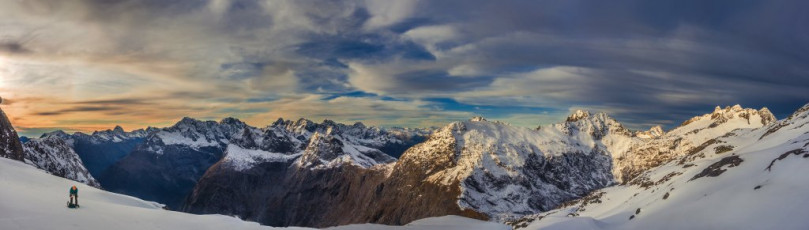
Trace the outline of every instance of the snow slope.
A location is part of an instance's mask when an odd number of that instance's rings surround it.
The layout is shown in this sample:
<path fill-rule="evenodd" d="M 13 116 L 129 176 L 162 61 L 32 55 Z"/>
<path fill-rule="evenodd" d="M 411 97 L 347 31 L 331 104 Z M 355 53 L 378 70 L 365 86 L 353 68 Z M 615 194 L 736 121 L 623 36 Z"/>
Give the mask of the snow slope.
<path fill-rule="evenodd" d="M 510 230 L 512 227 L 492 222 L 488 222 L 457 216 L 445 216 L 439 217 L 427 218 L 415 221 L 409 224 L 402 226 L 393 226 L 373 224 L 360 224 L 350 225 L 328 228 L 328 230 L 425 230 L 429 229 L 444 230 Z"/>
<path fill-rule="evenodd" d="M 261 226 L 256 223 L 243 221 L 237 218 L 220 215 L 195 215 L 164 210 L 161 205 L 132 197 L 108 192 L 68 180 L 50 175 L 29 165 L 8 159 L 0 159 L 0 197 L 4 200 L 0 204 L 0 229 L 114 229 L 118 230 L 167 229 L 280 229 L 301 230 L 310 228 L 277 228 Z M 388 226 L 364 224 L 339 227 L 332 229 L 347 230 L 383 230 L 440 229 L 489 230 L 509 229 L 509 226 L 452 216 L 420 220 L 405 226 Z M 82 206 L 78 209 L 69 209 L 65 207 L 68 191 L 73 184 L 79 188 L 79 202 Z"/>
<path fill-rule="evenodd" d="M 772 122 L 762 128 L 740 128 L 668 162 L 645 172 L 625 185 L 611 187 L 595 191 L 588 196 L 561 208 L 525 218 L 512 224 L 519 228 L 532 229 L 809 229 L 809 208 L 809 200 L 805 196 L 809 188 L 809 126 L 809 104 L 784 120 Z"/>

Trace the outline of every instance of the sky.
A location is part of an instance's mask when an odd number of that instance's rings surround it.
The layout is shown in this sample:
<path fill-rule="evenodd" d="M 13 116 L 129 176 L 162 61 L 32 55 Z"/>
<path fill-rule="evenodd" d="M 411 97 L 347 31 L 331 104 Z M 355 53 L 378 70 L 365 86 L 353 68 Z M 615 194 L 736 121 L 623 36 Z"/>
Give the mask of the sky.
<path fill-rule="evenodd" d="M 657 124 L 669 129 L 694 116 L 711 112 L 715 106 L 768 107 L 780 120 L 809 101 L 809 0 L 752 1 L 748 0 L 678 0 L 674 1 L 622 0 L 511 1 L 446 0 L 426 1 L 398 0 L 321 1 L 299 0 L 234 1 L 128 0 L 0 0 L 0 95 L 3 109 L 21 134 L 31 136 L 58 129 L 69 131 L 104 130 L 121 124 L 127 130 L 149 126 L 169 126 L 184 117 L 216 120 L 232 116 L 257 126 L 267 125 L 278 118 L 323 120 L 384 126 L 421 127 L 437 126 L 478 115 L 526 127 L 561 122 L 574 109 L 606 112 L 631 129 L 646 129 Z"/>

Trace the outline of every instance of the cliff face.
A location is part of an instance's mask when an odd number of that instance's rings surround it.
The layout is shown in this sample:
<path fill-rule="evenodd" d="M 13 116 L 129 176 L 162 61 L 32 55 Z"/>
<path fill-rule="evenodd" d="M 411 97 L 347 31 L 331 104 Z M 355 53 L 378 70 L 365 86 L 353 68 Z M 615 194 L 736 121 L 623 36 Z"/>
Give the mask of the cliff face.
<path fill-rule="evenodd" d="M 300 164 L 309 160 L 297 158 L 288 160 L 270 161 L 261 163 L 247 169 L 234 167 L 225 161 L 216 164 L 202 177 L 184 206 L 183 211 L 200 214 L 210 214 L 214 213 L 237 216 L 271 226 L 302 226 L 325 227 L 358 223 L 380 223 L 401 225 L 425 217 L 449 215 L 469 216 L 481 219 L 489 219 L 485 215 L 469 210 L 464 211 L 457 204 L 457 199 L 462 192 L 458 183 L 448 184 L 424 182 L 427 175 L 421 172 L 423 166 L 411 161 L 398 163 L 380 164 L 367 168 L 348 162 L 322 167 Z"/>
<path fill-rule="evenodd" d="M 395 159 L 381 150 L 396 146 L 411 146 L 411 140 L 419 139 L 420 131 L 398 129 L 392 130 L 366 127 L 360 123 L 349 126 L 326 121 L 320 124 L 305 120 L 295 122 L 280 120 L 268 128 L 245 131 L 233 137 L 227 147 L 223 159 L 212 166 L 199 181 L 183 207 L 183 211 L 206 214 L 215 213 L 231 215 L 273 226 L 310 226 L 323 227 L 362 222 L 368 222 L 372 218 L 365 214 L 365 210 L 380 206 L 379 198 L 386 183 Z"/>
<path fill-rule="evenodd" d="M 98 188 L 100 185 L 87 169 L 77 153 L 72 148 L 69 144 L 62 139 L 55 136 L 47 136 L 47 137 L 32 139 L 24 144 L 25 158 L 25 162 L 54 175 L 86 184 Z"/>
<path fill-rule="evenodd" d="M 0 157 L 2 157 L 20 161 L 24 161 L 24 151 L 18 135 L 9 120 L 5 113 L 0 108 Z"/>

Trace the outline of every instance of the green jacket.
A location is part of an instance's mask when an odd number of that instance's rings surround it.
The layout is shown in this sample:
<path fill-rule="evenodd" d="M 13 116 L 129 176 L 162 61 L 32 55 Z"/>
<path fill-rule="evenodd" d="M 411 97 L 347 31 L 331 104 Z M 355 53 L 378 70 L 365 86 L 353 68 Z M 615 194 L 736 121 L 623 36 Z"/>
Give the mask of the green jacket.
<path fill-rule="evenodd" d="M 71 195 L 77 195 L 78 190 L 76 187 L 75 189 L 71 187 L 70 192 Z"/>

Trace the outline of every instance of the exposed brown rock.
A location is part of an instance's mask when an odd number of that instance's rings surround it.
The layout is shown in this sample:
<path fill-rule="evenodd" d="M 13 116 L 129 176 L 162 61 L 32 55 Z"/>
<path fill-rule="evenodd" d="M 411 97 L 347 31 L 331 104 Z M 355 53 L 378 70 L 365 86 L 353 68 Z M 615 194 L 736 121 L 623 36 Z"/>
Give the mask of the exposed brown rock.
<path fill-rule="evenodd" d="M 463 211 L 458 205 L 458 198 L 461 194 L 460 180 L 447 185 L 426 182 L 429 172 L 435 172 L 454 165 L 455 144 L 432 147 L 439 156 L 431 162 L 420 162 L 408 156 L 408 151 L 390 170 L 389 165 L 367 169 L 349 164 L 328 168 L 300 168 L 289 162 L 266 163 L 242 172 L 235 172 L 219 163 L 209 169 L 189 197 L 183 210 L 191 213 L 235 215 L 245 219 L 272 226 L 300 226 L 323 227 L 361 223 L 373 223 L 401 225 L 423 218 L 448 215 L 458 215 L 477 219 L 488 220 L 488 216 L 469 209 Z"/>

